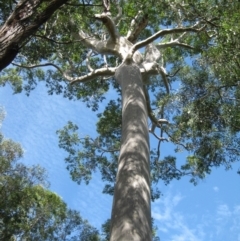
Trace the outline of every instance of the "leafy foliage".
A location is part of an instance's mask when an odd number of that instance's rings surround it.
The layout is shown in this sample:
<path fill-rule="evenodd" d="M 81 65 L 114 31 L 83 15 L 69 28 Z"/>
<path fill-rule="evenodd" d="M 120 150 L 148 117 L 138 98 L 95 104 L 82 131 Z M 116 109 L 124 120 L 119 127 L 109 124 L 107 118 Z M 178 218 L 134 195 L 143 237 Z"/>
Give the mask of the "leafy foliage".
<path fill-rule="evenodd" d="M 80 184 L 83 179 L 88 184 L 94 171 L 99 170 L 107 183 L 103 192 L 113 194 L 121 136 L 121 125 L 120 90 L 118 84 L 114 82 L 113 71 L 125 58 L 116 50 L 121 39 L 114 45 L 116 49 L 106 47 L 114 34 L 124 36 L 126 46 L 136 47 L 137 43 L 144 48 L 136 53 L 142 57 L 138 68 L 146 68 L 147 45 L 143 43 L 160 30 L 164 30 L 163 34 L 151 40 L 156 48 L 156 53 L 159 57 L 150 62 L 156 70 L 143 75 L 145 95 L 149 118 L 150 133 L 158 140 L 157 146 L 151 150 L 151 171 L 152 185 L 161 179 L 167 184 L 173 179 L 179 179 L 186 175 L 190 175 L 190 181 L 196 184 L 198 180 L 204 178 L 215 167 L 222 165 L 229 169 L 232 163 L 239 160 L 240 141 L 239 136 L 239 93 L 239 42 L 238 37 L 240 28 L 236 23 L 239 18 L 239 3 L 235 1 L 212 0 L 208 1 L 127 1 L 111 1 L 111 13 L 103 9 L 102 1 L 89 1 L 86 5 L 83 1 L 73 0 L 58 10 L 22 47 L 12 67 L 0 73 L 0 85 L 11 83 L 16 93 L 24 89 L 29 94 L 39 81 L 45 81 L 50 94 L 60 94 L 70 99 L 85 101 L 87 106 L 97 111 L 100 103 L 105 97 L 105 93 L 110 89 L 116 90 L 116 96 L 109 103 L 103 113 L 98 113 L 99 120 L 97 124 L 98 135 L 95 139 L 88 136 L 82 137 L 77 133 L 78 127 L 70 121 L 63 129 L 58 131 L 60 147 L 65 149 L 69 154 L 65 160 L 73 180 Z M 175 146 L 176 153 L 185 150 L 188 154 L 184 163 L 179 163 L 176 156 L 161 156 L 161 148 L 167 141 Z M 33 200 L 37 199 L 38 191 L 47 198 L 49 193 L 37 185 L 30 189 L 33 193 Z M 5 21 L 10 9 L 4 0 L 0 16 L 1 21 Z M 161 194 L 155 189 L 152 193 L 152 201 Z M 113 34 L 109 31 L 110 27 L 117 28 Z M 108 25 L 111 18 L 116 26 Z M 52 212 L 46 211 L 53 221 Z M 100 40 L 103 48 L 97 48 Z M 61 209 L 54 212 L 61 215 Z M 107 235 L 107 223 L 104 227 Z M 92 75 L 92 82 L 87 78 Z"/>
<path fill-rule="evenodd" d="M 237 57 L 239 53 L 238 43 L 235 37 L 239 29 L 233 22 L 239 17 L 239 3 L 227 3 L 220 0 L 216 6 L 215 1 L 189 2 L 183 5 L 175 1 L 163 1 L 159 3 L 152 9 L 149 1 L 141 3 L 138 9 L 136 1 L 129 1 L 123 4 L 123 9 L 125 20 L 120 22 L 118 27 L 121 34 L 126 34 L 134 16 L 138 16 L 137 22 L 146 13 L 148 17 L 148 26 L 139 36 L 138 41 L 148 37 L 160 28 L 183 26 L 193 23 L 198 19 L 206 21 L 208 31 L 203 31 L 197 37 L 191 34 L 184 36 L 184 42 L 193 48 L 169 47 L 161 48 L 162 60 L 170 70 L 168 79 L 172 91 L 167 95 L 162 78 L 153 76 L 146 84 L 146 88 L 152 92 L 150 102 L 155 118 L 164 118 L 168 120 L 168 124 L 161 125 L 158 138 L 159 142 L 156 148 L 151 150 L 151 168 L 152 182 L 156 183 L 160 178 L 167 184 L 173 179 L 179 179 L 183 176 L 188 175 L 194 184 L 211 172 L 212 168 L 224 165 L 227 169 L 231 168 L 231 163 L 239 160 L 239 105 L 239 92 L 238 88 L 239 76 Z M 112 153 L 107 155 L 105 149 L 110 150 L 118 149 L 121 137 L 120 106 L 119 99 L 111 101 L 102 114 L 98 114 L 99 120 L 97 127 L 99 135 L 96 139 L 86 138 L 81 144 L 80 153 L 85 152 L 84 158 L 90 162 L 89 156 L 92 156 L 91 161 L 92 170 L 100 169 L 105 180 L 113 182 L 116 172 L 111 168 L 116 167 L 116 156 Z M 165 140 L 176 145 L 175 152 L 187 151 L 189 154 L 184 164 L 178 163 L 176 157 L 171 156 L 161 157 L 160 148 Z M 103 192 L 113 193 L 111 185 L 107 184 Z M 60 143 L 69 134 L 58 132 L 60 136 Z M 164 43 L 170 40 L 173 36 L 167 36 L 160 42 Z M 118 86 L 113 82 L 112 86 L 119 92 Z M 65 142 L 64 146 L 59 144 L 66 149 L 69 143 Z M 81 175 L 77 178 L 81 179 L 85 175 Z M 141 15 L 136 11 L 142 10 Z M 117 10 L 114 7 L 113 12 Z"/>
<path fill-rule="evenodd" d="M 119 7 L 122 7 L 122 14 L 117 22 L 117 29 L 121 36 L 127 36 L 134 20 L 139 27 L 142 23 L 147 24 L 137 36 L 129 39 L 134 43 L 144 40 L 160 30 L 193 26 L 201 22 L 203 27 L 202 31 L 196 33 L 175 33 L 165 35 L 153 43 L 159 47 L 161 57 L 157 63 L 165 68 L 167 73 L 167 83 L 170 87 L 170 93 L 166 92 L 166 83 L 161 75 L 151 76 L 145 84 L 145 88 L 150 93 L 149 106 L 150 126 L 154 125 L 153 119 L 168 119 L 168 124 L 159 125 L 154 134 L 158 141 L 157 146 L 151 150 L 151 170 L 152 182 L 156 183 L 160 178 L 167 184 L 173 179 L 179 179 L 185 175 L 189 175 L 192 183 L 196 184 L 199 178 L 203 178 L 210 173 L 212 168 L 224 165 L 228 170 L 232 163 L 239 159 L 239 82 L 239 27 L 236 23 L 239 18 L 239 3 L 235 1 L 187 1 L 183 2 L 175 1 L 132 1 L 111 1 L 111 15 L 116 18 L 119 13 Z M 10 80 L 16 93 L 24 89 L 29 93 L 37 85 L 38 81 L 45 81 L 50 94 L 57 93 L 71 99 L 79 99 L 85 101 L 88 107 L 97 112 L 99 103 L 105 98 L 105 94 L 110 88 L 116 90 L 116 98 L 110 101 L 103 113 L 98 114 L 99 120 L 97 127 L 98 137 L 79 137 L 77 133 L 77 126 L 70 122 L 63 129 L 58 131 L 60 139 L 60 147 L 64 148 L 69 154 L 66 161 L 73 180 L 79 183 L 83 180 L 89 182 L 93 171 L 99 169 L 103 178 L 107 182 L 104 192 L 113 193 L 113 183 L 115 179 L 118 153 L 120 147 L 121 131 L 120 102 L 119 98 L 120 92 L 118 84 L 110 77 L 97 76 L 96 80 L 79 83 L 72 85 L 64 79 L 64 73 L 73 78 L 89 74 L 91 68 L 95 70 L 107 66 L 111 68 L 119 65 L 121 61 L 120 57 L 108 52 L 105 57 L 96 51 L 89 52 L 88 46 L 84 45 L 84 40 L 77 37 L 79 30 L 84 31 L 88 36 L 103 40 L 108 38 L 109 34 L 103 23 L 93 16 L 103 12 L 102 1 L 92 1 L 87 4 L 81 1 L 74 0 L 59 9 L 46 24 L 39 28 L 38 32 L 23 46 L 13 66 L 0 73 L 0 83 L 3 85 Z M 174 156 L 161 157 L 160 153 L 161 147 L 165 142 L 170 142 L 175 145 L 176 152 L 187 151 L 189 154 L 184 163 L 180 164 Z M 11 9 L 3 1 L 1 11 L 1 18 L 3 22 Z M 179 38 L 184 45 L 163 45 Z"/>
<path fill-rule="evenodd" d="M 10 240 L 14 238 L 21 240 L 79 240 L 83 241 L 88 240 L 97 241 L 99 239 L 97 230 L 90 226 L 87 221 L 83 220 L 77 211 L 68 209 L 66 205 L 58 195 L 47 189 L 48 183 L 46 180 L 46 171 L 39 166 L 28 167 L 17 161 L 24 155 L 20 144 L 16 143 L 11 140 L 5 139 L 1 133 L 0 135 L 0 196 L 1 200 L 0 205 L 0 240 Z"/>

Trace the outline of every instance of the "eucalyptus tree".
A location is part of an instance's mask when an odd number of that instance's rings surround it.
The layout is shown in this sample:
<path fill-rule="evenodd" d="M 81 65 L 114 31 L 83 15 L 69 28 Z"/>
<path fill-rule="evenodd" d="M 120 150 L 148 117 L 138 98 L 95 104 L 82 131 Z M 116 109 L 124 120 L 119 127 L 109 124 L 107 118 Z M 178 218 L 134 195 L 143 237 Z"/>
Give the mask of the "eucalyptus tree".
<path fill-rule="evenodd" d="M 225 20 L 224 14 L 231 4 L 223 1 L 176 1 L 166 1 L 157 2 L 145 1 L 111 1 L 94 1 L 94 6 L 84 11 L 76 6 L 63 6 L 32 38 L 23 48 L 13 64 L 15 68 L 7 69 L 0 78 L 14 78 L 29 81 L 25 87 L 28 92 L 34 88 L 38 80 L 45 80 L 50 94 L 56 93 L 72 99 L 80 99 L 86 102 L 89 107 L 96 111 L 106 92 L 110 89 L 116 89 L 116 97 L 110 101 L 103 113 L 98 114 L 97 130 L 100 135 L 96 138 L 87 137 L 80 138 L 77 133 L 78 127 L 71 122 L 58 133 L 60 137 L 60 146 L 70 153 L 65 162 L 73 180 L 79 183 L 83 180 L 89 181 L 94 170 L 99 168 L 105 181 L 110 182 L 104 187 L 104 192 L 114 194 L 111 222 L 110 240 L 151 240 L 151 215 L 150 200 L 159 196 L 150 185 L 162 178 L 166 184 L 174 178 L 179 179 L 185 175 L 189 175 L 193 183 L 209 174 L 214 166 L 224 165 L 229 169 L 232 162 L 238 160 L 239 152 L 239 124 L 235 118 L 239 111 L 237 80 L 222 81 L 214 70 L 215 60 L 211 63 L 205 60 L 210 52 L 209 58 L 213 56 L 215 46 L 221 44 L 220 31 Z M 186 150 L 188 154 L 185 163 L 177 163 L 175 156 L 162 157 L 160 147 L 167 142 L 174 144 L 176 152 Z M 158 140 L 158 146 L 150 151 L 149 144 L 149 132 Z M 235 115 L 231 114 L 233 108 Z"/>

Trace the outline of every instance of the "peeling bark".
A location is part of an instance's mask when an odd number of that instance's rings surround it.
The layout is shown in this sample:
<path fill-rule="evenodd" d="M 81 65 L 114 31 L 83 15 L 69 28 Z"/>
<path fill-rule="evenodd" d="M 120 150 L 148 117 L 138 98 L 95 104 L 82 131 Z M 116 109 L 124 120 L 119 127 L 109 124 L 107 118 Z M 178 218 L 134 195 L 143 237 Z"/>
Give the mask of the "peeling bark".
<path fill-rule="evenodd" d="M 147 117 L 147 112 L 145 96 L 143 90 L 143 86 L 141 74 L 139 67 L 135 64 L 128 65 L 124 64 L 117 69 L 115 76 L 121 87 L 122 93 L 122 134 L 121 149 L 118 162 L 118 170 L 115 188 L 114 198 L 111 221 L 111 236 L 110 241 L 151 241 L 151 224 L 150 189 L 149 143 L 149 139 Z"/>

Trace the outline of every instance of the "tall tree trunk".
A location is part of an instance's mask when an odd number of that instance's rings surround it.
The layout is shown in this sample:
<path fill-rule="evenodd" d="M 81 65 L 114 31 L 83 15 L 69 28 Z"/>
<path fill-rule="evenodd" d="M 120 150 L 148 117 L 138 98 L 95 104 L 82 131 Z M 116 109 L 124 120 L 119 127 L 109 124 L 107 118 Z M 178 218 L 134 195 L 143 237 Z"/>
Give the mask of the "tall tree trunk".
<path fill-rule="evenodd" d="M 151 221 L 150 186 L 149 148 L 149 139 L 147 117 L 146 101 L 144 96 L 142 79 L 140 71 L 138 66 L 134 64 L 125 65 L 125 64 L 118 68 L 115 75 L 116 79 L 121 86 L 122 94 L 122 134 L 121 149 L 118 164 L 118 170 L 115 188 L 111 222 L 111 232 L 110 241 L 151 241 Z"/>

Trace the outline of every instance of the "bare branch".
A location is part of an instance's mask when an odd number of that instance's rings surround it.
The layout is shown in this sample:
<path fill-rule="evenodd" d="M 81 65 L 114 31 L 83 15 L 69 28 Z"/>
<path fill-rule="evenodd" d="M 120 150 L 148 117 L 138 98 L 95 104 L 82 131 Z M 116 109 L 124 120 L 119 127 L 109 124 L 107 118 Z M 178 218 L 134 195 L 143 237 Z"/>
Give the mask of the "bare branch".
<path fill-rule="evenodd" d="M 138 18 L 141 13 L 142 15 L 142 11 L 140 11 L 142 10 L 138 11 L 137 15 L 132 19 L 129 30 L 126 37 L 127 37 L 127 38 L 130 42 L 129 38 L 132 34 L 132 32 L 133 32 L 135 28 L 137 23 L 136 23 Z"/>
<path fill-rule="evenodd" d="M 108 64 L 107 59 L 105 54 L 103 57 L 105 65 L 105 67 L 108 67 Z"/>
<path fill-rule="evenodd" d="M 174 74 L 169 75 L 168 73 L 167 77 L 174 77 L 180 70 L 181 69 L 177 69 Z"/>
<path fill-rule="evenodd" d="M 165 68 L 161 67 L 163 66 L 158 65 L 158 70 L 160 74 L 162 77 L 166 90 L 167 94 L 171 93 L 170 92 L 169 83 L 168 84 L 167 74 Z"/>
<path fill-rule="evenodd" d="M 151 75 L 158 75 L 159 73 L 158 68 L 158 64 L 153 62 L 153 63 L 144 62 L 140 65 L 142 66 L 140 69 L 141 73 L 143 77 L 143 79 L 146 79 Z M 144 80 L 144 82 L 147 82 L 147 79 L 146 81 Z"/>
<path fill-rule="evenodd" d="M 119 53 L 117 48 L 115 48 L 116 44 L 111 42 L 112 41 L 104 40 L 100 40 L 94 37 L 89 36 L 89 35 L 81 30 L 80 29 L 79 34 L 80 40 L 84 42 L 83 43 L 85 46 L 90 48 L 100 54 L 112 54 L 118 56 L 119 56 Z"/>
<path fill-rule="evenodd" d="M 145 51 L 145 59 L 142 66 L 146 69 L 146 71 L 148 74 L 155 69 L 156 69 L 158 73 L 162 76 L 162 79 L 164 83 L 166 90 L 167 94 L 171 93 L 170 92 L 167 76 L 168 76 L 166 71 L 164 67 L 160 66 L 161 65 L 156 62 L 161 57 L 161 53 L 160 52 L 155 46 L 153 43 L 151 43 L 147 45 Z M 149 68 L 148 71 L 147 70 L 146 68 Z"/>
<path fill-rule="evenodd" d="M 157 119 L 154 114 L 151 108 L 150 98 L 148 92 L 148 90 L 147 90 L 145 85 L 144 84 L 143 88 L 146 100 L 147 109 L 148 113 L 148 115 L 150 119 L 154 125 L 160 127 L 160 124 L 159 124 Z M 155 131 L 151 129 L 150 131 L 153 132 Z"/>
<path fill-rule="evenodd" d="M 162 119 L 158 119 L 158 123 L 161 124 L 169 124 L 169 121 L 166 119 L 160 118 Z"/>
<path fill-rule="evenodd" d="M 136 29 L 132 32 L 131 36 L 129 36 L 128 40 L 133 43 L 136 42 L 136 41 L 140 34 L 146 27 L 148 24 L 148 16 L 149 15 L 145 14 L 139 23 Z"/>
<path fill-rule="evenodd" d="M 112 76 L 114 75 L 117 68 L 116 67 L 114 67 L 109 68 L 102 68 L 94 70 L 88 74 L 83 76 L 77 77 L 71 77 L 71 79 L 67 79 L 72 83 L 70 84 L 74 84 L 78 82 L 86 82 L 98 78 L 96 77 L 104 76 L 102 77 Z"/>
<path fill-rule="evenodd" d="M 137 23 L 137 19 L 138 19 L 140 14 L 142 14 L 142 11 L 139 11 L 137 15 L 135 17 L 131 22 L 130 30 L 129 30 L 127 34 L 127 38 L 130 42 L 134 43 L 137 39 L 142 30 L 147 26 L 148 22 L 148 15 L 146 14 L 143 16 L 139 22 L 140 23 Z"/>
<path fill-rule="evenodd" d="M 184 32 L 184 33 L 180 35 L 177 39 L 174 40 L 179 41 L 187 34 L 187 33 L 188 32 Z"/>
<path fill-rule="evenodd" d="M 117 39 L 119 36 L 119 34 L 117 32 L 114 21 L 113 20 L 108 13 L 104 13 L 100 14 L 95 14 L 95 18 L 99 20 L 104 24 L 107 29 L 110 36 L 110 39 L 115 43 Z"/>
<path fill-rule="evenodd" d="M 174 5 L 170 3 L 170 6 L 175 13 L 176 13 L 177 19 L 177 23 L 178 27 L 182 27 L 182 18 L 183 20 L 180 8 L 177 8 L 177 5 Z"/>
<path fill-rule="evenodd" d="M 160 153 L 161 142 L 163 141 L 159 140 L 158 142 L 157 153 L 157 160 L 161 159 L 160 158 L 160 155 L 161 151 Z M 160 171 L 159 168 L 159 166 L 156 162 L 158 169 L 158 173 Z"/>
<path fill-rule="evenodd" d="M 113 77 L 117 68 L 118 67 L 108 67 L 100 68 L 95 70 L 90 67 L 92 66 L 88 66 L 89 70 L 91 69 L 91 72 L 85 75 L 78 77 L 72 77 L 67 74 L 67 72 L 64 72 L 60 67 L 55 64 L 51 63 L 45 63 L 33 65 L 28 65 L 30 66 L 24 65 L 20 65 L 16 63 L 11 63 L 14 65 L 22 68 L 26 68 L 30 69 L 34 68 L 51 66 L 55 68 L 62 74 L 64 78 L 70 82 L 70 84 L 74 84 L 78 82 L 85 82 L 93 80 L 101 76 L 106 78 L 103 79 L 107 79 L 107 77 Z M 140 68 L 140 70 L 143 75 L 147 75 L 149 73 L 154 74 L 158 74 L 158 72 L 156 69 L 148 68 L 150 69 Z"/>
<path fill-rule="evenodd" d="M 118 13 L 116 17 L 113 18 L 114 23 L 115 21 L 116 26 L 117 26 L 122 16 L 122 9 L 119 4 L 117 1 L 116 6 L 118 10 Z"/>
<path fill-rule="evenodd" d="M 52 66 L 59 70 L 62 74 L 64 72 L 56 65 L 52 63 L 49 63 L 39 64 L 27 66 L 28 65 L 21 65 L 14 63 L 12 63 L 13 65 L 18 67 L 30 69 L 35 68 L 41 67 Z"/>
<path fill-rule="evenodd" d="M 193 47 L 187 44 L 183 43 L 180 42 L 181 39 L 185 36 L 187 32 L 184 32 L 184 33 L 179 36 L 179 37 L 174 40 L 172 40 L 166 43 L 160 43 L 156 45 L 159 48 L 157 49 L 169 47 L 179 46 L 191 49 L 195 49 Z"/>
<path fill-rule="evenodd" d="M 187 44 L 181 43 L 178 41 L 174 40 L 166 43 L 160 43 L 155 46 L 159 49 L 163 49 L 164 48 L 178 46 L 190 49 L 194 49 L 193 47 Z"/>
<path fill-rule="evenodd" d="M 66 74 L 60 67 L 55 64 L 51 63 L 47 63 L 34 65 L 27 66 L 23 65 L 15 64 L 17 63 L 11 63 L 14 65 L 19 67 L 31 69 L 32 68 L 44 67 L 51 66 L 55 68 L 62 74 L 64 78 L 70 82 L 70 84 L 74 84 L 78 82 L 86 82 L 94 79 L 100 76 L 104 76 L 104 77 L 108 76 L 112 76 L 114 75 L 117 68 L 102 68 L 95 70 L 94 70 L 88 74 L 78 77 L 72 77 Z"/>
<path fill-rule="evenodd" d="M 160 137 L 155 134 L 155 133 L 150 131 L 150 133 L 154 135 L 154 137 L 155 137 L 160 141 L 165 141 L 169 142 L 169 140 L 168 139 L 164 137 Z"/>
<path fill-rule="evenodd" d="M 172 142 L 183 147 L 185 150 L 189 151 L 189 148 L 185 145 L 184 144 L 177 141 L 178 140 L 173 140 L 175 139 L 165 130 L 165 132 L 169 137 L 171 142 Z"/>
<path fill-rule="evenodd" d="M 90 65 L 89 60 L 91 56 L 92 52 L 92 50 L 90 50 L 87 55 L 86 62 L 86 64 L 90 72 L 91 71 L 92 73 L 93 70 Z"/>
<path fill-rule="evenodd" d="M 53 39 L 51 39 L 45 36 L 37 34 L 34 34 L 36 35 L 32 35 L 38 38 L 41 38 L 54 43 L 59 44 L 64 44 L 62 45 L 66 44 L 70 44 L 81 41 L 81 40 L 70 41 L 62 42 L 57 41 Z"/>
<path fill-rule="evenodd" d="M 109 12 L 110 10 L 110 0 L 102 0 L 102 1 L 104 8 L 104 12 Z"/>
<path fill-rule="evenodd" d="M 232 148 L 225 148 L 229 151 L 235 152 L 237 155 L 240 155 L 240 153 L 238 149 Z"/>
<path fill-rule="evenodd" d="M 84 3 L 80 4 L 69 3 L 65 3 L 65 5 L 77 7 L 102 7 L 102 4 L 88 4 Z"/>
<path fill-rule="evenodd" d="M 144 40 L 139 42 L 132 46 L 131 51 L 130 49 L 129 54 L 126 58 L 126 61 L 129 61 L 132 57 L 135 51 L 143 47 L 144 47 L 155 40 L 161 37 L 171 34 L 175 34 L 187 32 L 194 32 L 196 33 L 201 31 L 206 27 L 205 25 L 199 29 L 195 28 L 199 23 L 198 23 L 193 26 L 194 27 L 179 28 L 171 29 L 167 29 L 161 30 L 154 34 L 150 37 Z"/>
<path fill-rule="evenodd" d="M 157 48 L 154 43 L 151 43 L 147 45 L 145 49 L 144 62 L 149 63 L 157 62 L 161 56 L 161 54 L 159 50 Z"/>
<path fill-rule="evenodd" d="M 99 141 L 99 137 L 95 138 L 97 139 L 90 138 L 90 141 L 91 139 L 93 145 L 101 151 L 102 151 L 101 157 L 104 153 L 109 153 L 113 152 L 120 151 L 120 149 L 105 149 L 100 146 Z"/>
<path fill-rule="evenodd" d="M 205 27 L 205 25 L 203 28 L 197 29 L 193 27 L 183 28 L 167 29 L 161 30 L 154 34 L 150 37 L 144 40 L 139 42 L 133 46 L 135 52 L 138 49 L 143 47 L 157 39 L 166 35 L 173 34 L 175 34 L 187 32 L 198 32 L 202 31 Z"/>
<path fill-rule="evenodd" d="M 88 34 L 81 30 L 80 30 L 78 34 L 79 34 L 80 39 L 84 44 L 85 45 L 88 47 L 92 49 L 96 49 L 96 47 L 101 41 L 97 39 L 94 37 L 89 36 Z"/>
<path fill-rule="evenodd" d="M 56 64 L 50 63 L 39 64 L 27 66 L 25 65 L 20 65 L 15 63 L 11 63 L 15 66 L 23 68 L 31 69 L 35 68 L 44 67 L 51 66 L 55 68 L 62 74 L 65 79 L 71 82 L 74 78 L 73 78 L 69 76 L 58 66 Z"/>

